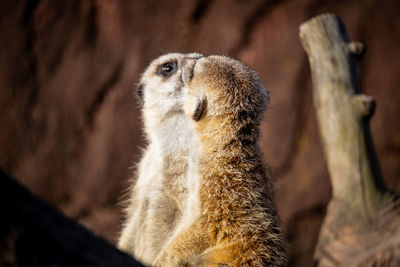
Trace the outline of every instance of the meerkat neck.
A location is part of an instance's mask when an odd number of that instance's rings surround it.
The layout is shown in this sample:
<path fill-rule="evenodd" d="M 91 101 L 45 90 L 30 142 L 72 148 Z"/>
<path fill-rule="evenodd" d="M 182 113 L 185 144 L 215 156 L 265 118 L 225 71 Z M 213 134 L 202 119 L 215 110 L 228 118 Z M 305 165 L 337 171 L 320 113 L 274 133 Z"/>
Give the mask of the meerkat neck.
<path fill-rule="evenodd" d="M 199 173 L 203 174 L 201 178 L 201 185 L 199 189 L 203 213 L 209 222 L 217 222 L 224 219 L 225 213 L 220 211 L 232 212 L 236 222 L 246 217 L 249 210 L 259 209 L 260 210 L 269 210 L 273 201 L 272 194 L 267 187 L 260 187 L 260 185 L 265 184 L 268 172 L 264 163 L 263 164 L 261 153 L 256 143 L 243 145 L 240 140 L 232 140 L 232 144 L 225 146 L 224 150 L 215 150 L 211 152 L 202 151 L 199 163 Z M 230 206 L 233 202 L 236 208 L 232 210 Z M 276 212 L 271 210 L 272 213 Z"/>
<path fill-rule="evenodd" d="M 189 121 L 186 116 L 182 113 L 181 115 L 177 115 L 169 117 L 165 117 L 162 121 L 155 123 L 151 125 L 146 125 L 146 132 L 149 139 L 149 143 L 153 145 L 162 155 L 174 155 L 177 151 L 188 150 L 191 146 L 191 141 L 193 137 L 193 132 Z"/>
<path fill-rule="evenodd" d="M 199 164 L 199 173 L 206 174 L 202 176 L 203 182 L 206 186 L 204 187 L 207 192 L 204 196 L 205 198 L 209 197 L 212 203 L 212 198 L 219 194 L 230 196 L 230 192 L 236 188 L 252 187 L 256 187 L 262 177 L 266 177 L 267 173 L 266 167 L 263 162 L 261 153 L 257 143 L 259 135 L 258 123 L 250 122 L 245 123 L 236 121 L 231 121 L 220 129 L 213 131 L 203 131 L 201 137 L 201 150 Z M 250 195 L 246 199 L 251 199 L 254 197 Z M 246 179 L 245 177 L 249 178 L 250 175 L 252 179 Z"/>
<path fill-rule="evenodd" d="M 256 148 L 259 137 L 259 124 L 252 121 L 245 122 L 227 118 L 219 118 L 212 120 L 206 121 L 207 124 L 203 131 L 201 131 L 200 138 L 204 149 L 207 153 L 212 154 L 224 152 L 229 154 L 234 153 L 246 153 L 246 151 L 252 151 Z M 214 125 L 224 125 L 224 127 L 211 127 Z"/>

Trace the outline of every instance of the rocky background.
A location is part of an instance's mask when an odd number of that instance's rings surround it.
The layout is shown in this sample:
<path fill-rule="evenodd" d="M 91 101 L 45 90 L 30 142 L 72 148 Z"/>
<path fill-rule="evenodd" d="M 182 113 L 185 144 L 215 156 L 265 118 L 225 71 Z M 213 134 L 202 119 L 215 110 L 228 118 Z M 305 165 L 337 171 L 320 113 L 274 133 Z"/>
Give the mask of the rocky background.
<path fill-rule="evenodd" d="M 138 108 L 135 102 L 134 90 L 140 74 L 151 60 L 163 53 L 177 51 L 184 52 L 195 51 L 207 54 L 223 54 L 239 59 L 257 71 L 271 94 L 271 103 L 265 119 L 261 144 L 267 161 L 273 169 L 278 207 L 290 242 L 290 266 L 312 266 L 312 255 L 331 189 L 319 139 L 312 101 L 312 91 L 308 61 L 298 39 L 298 25 L 315 15 L 326 12 L 336 13 L 343 19 L 351 39 L 363 42 L 367 48 L 366 55 L 359 65 L 363 91 L 376 97 L 377 110 L 370 124 L 385 180 L 390 189 L 400 193 L 400 125 L 398 117 L 400 113 L 400 48 L 399 1 L 347 0 L 266 0 L 201 0 L 193 1 L 71 0 L 67 1 L 47 0 L 3 0 L 0 16 L 0 166 L 33 191 L 94 232 L 115 243 L 121 223 L 121 201 L 127 189 L 133 166 L 140 158 L 140 148 L 144 146 Z"/>

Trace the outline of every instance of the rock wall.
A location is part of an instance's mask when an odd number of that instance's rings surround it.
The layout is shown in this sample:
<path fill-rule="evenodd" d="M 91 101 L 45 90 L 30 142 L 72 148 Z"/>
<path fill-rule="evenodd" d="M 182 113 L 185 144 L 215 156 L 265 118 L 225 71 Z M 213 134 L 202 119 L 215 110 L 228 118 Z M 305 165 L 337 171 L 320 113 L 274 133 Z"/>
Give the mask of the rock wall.
<path fill-rule="evenodd" d="M 241 60 L 257 71 L 271 94 L 271 103 L 263 125 L 262 147 L 267 161 L 273 168 L 278 206 L 290 243 L 290 266 L 311 266 L 312 255 L 331 189 L 319 139 L 312 101 L 312 90 L 308 63 L 298 38 L 298 25 L 315 15 L 325 12 L 335 13 L 342 18 L 352 39 L 363 42 L 367 47 L 366 55 L 359 65 L 363 91 L 374 96 L 377 102 L 377 110 L 371 125 L 372 132 L 385 179 L 391 189 L 400 193 L 400 125 L 398 121 L 400 94 L 398 90 L 400 59 L 400 23 L 398 13 L 400 1 L 352 0 L 348 1 L 288 0 L 207 0 L 189 1 L 73 0 L 67 1 L 45 0 L 3 0 L 0 12 L 0 148 L 0 166 L 17 177 L 34 192 L 48 200 L 68 215 L 114 243 L 120 228 L 122 195 L 126 192 L 134 163 L 140 159 L 140 147 L 144 146 L 139 115 L 133 93 L 140 74 L 148 63 L 159 54 L 175 51 L 195 51 L 207 54 L 224 54 Z"/>

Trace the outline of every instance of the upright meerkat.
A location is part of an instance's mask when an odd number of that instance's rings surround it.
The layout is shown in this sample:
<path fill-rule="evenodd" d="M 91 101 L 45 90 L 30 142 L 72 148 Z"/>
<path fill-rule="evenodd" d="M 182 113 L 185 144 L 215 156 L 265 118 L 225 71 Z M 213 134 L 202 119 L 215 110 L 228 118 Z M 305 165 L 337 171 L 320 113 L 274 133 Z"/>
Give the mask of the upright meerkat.
<path fill-rule="evenodd" d="M 282 235 L 275 205 L 269 168 L 265 165 L 257 142 L 259 138 L 259 126 L 268 103 L 269 97 L 255 72 L 240 62 L 223 56 L 210 56 L 196 59 L 184 59 L 182 78 L 185 84 L 184 90 L 185 108 L 187 114 L 192 120 L 196 135 L 193 152 L 197 151 L 198 160 L 189 178 L 193 181 L 188 187 L 190 197 L 186 204 L 184 214 L 176 232 L 156 261 L 156 266 L 282 266 L 286 263 Z"/>
<path fill-rule="evenodd" d="M 192 128 L 189 121 L 183 110 L 183 85 L 181 69 L 183 58 L 199 58 L 201 54 L 182 54 L 174 53 L 164 55 L 154 60 L 142 75 L 137 92 L 142 104 L 142 116 L 144 124 L 144 130 L 148 145 L 138 166 L 135 182 L 131 192 L 129 203 L 126 212 L 126 220 L 118 243 L 118 247 L 132 255 L 147 265 L 153 264 L 158 254 L 174 231 L 175 227 L 181 216 L 183 203 L 186 202 L 188 162 L 190 160 L 189 151 L 192 145 Z"/>

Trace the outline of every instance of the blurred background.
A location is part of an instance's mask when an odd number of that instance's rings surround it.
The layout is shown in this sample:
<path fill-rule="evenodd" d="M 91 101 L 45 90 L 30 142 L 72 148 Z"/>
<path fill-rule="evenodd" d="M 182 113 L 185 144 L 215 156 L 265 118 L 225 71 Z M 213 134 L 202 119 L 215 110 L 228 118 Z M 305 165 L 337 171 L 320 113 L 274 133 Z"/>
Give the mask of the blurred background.
<path fill-rule="evenodd" d="M 134 91 L 140 74 L 152 59 L 166 52 L 199 52 L 205 54 L 223 54 L 240 60 L 258 72 L 264 84 L 271 92 L 271 103 L 264 120 L 261 144 L 267 162 L 273 169 L 277 204 L 290 244 L 290 266 L 311 266 L 312 256 L 331 190 L 318 133 L 312 101 L 312 89 L 308 62 L 298 38 L 298 28 L 301 23 L 314 16 L 326 12 L 337 13 L 344 22 L 351 39 L 363 42 L 368 49 L 359 66 L 363 92 L 374 96 L 377 102 L 377 110 L 371 122 L 371 129 L 386 183 L 392 191 L 400 192 L 400 89 L 400 5 L 399 1 L 345 0 L 199 0 L 195 1 L 119 0 L 68 0 L 3 0 L 0 16 L 0 166 L 35 193 L 62 210 L 66 215 L 78 221 L 94 232 L 115 244 L 121 224 L 121 201 L 132 174 L 130 169 L 140 158 L 144 144 L 138 107 L 135 102 Z"/>

